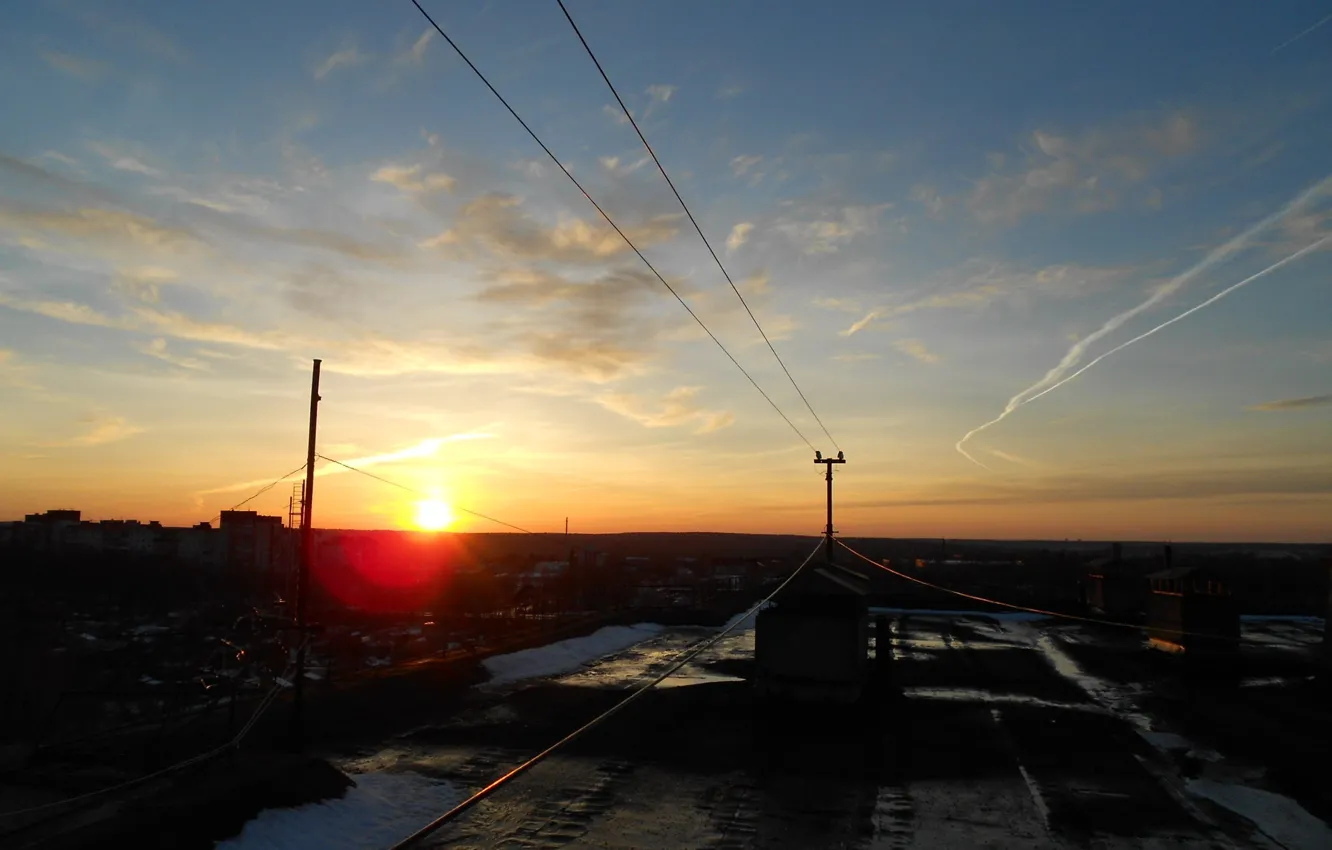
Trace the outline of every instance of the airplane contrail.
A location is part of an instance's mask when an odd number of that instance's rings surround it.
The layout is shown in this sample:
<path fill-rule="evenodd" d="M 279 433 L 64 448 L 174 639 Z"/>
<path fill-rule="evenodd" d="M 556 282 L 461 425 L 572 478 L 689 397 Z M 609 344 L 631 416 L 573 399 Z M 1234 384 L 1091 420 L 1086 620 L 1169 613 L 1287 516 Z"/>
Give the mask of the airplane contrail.
<path fill-rule="evenodd" d="M 1246 285 L 1271 273 L 1332 241 L 1332 235 L 1328 235 L 1240 281 L 1222 290 L 1206 300 L 1176 316 L 1098 356 L 1076 371 L 1039 393 L 1027 399 L 1024 403 L 1029 403 L 1071 381 L 1107 357 L 1163 329 L 1220 300 L 1229 294 Z"/>
<path fill-rule="evenodd" d="M 1332 14 L 1329 14 L 1295 36 L 1284 42 L 1272 50 L 1273 54 L 1285 48 L 1308 35 L 1318 29 L 1325 24 L 1332 20 Z"/>
<path fill-rule="evenodd" d="M 1246 246 L 1259 233 L 1304 206 L 1311 200 L 1332 187 L 1332 174 L 1302 192 L 1282 207 L 1210 252 L 1196 264 L 1167 282 L 1141 303 L 1109 319 L 1096 331 L 1074 344 L 1056 366 L 1049 370 L 1041 380 L 1012 397 L 997 417 L 971 430 L 955 444 L 955 449 L 965 457 L 983 468 L 990 469 L 965 450 L 964 445 L 977 434 L 1002 421 L 1018 408 L 1063 382 L 1068 372 L 1076 366 L 1087 349 L 1095 342 L 1118 329 L 1128 321 L 1159 303 L 1197 276 Z"/>

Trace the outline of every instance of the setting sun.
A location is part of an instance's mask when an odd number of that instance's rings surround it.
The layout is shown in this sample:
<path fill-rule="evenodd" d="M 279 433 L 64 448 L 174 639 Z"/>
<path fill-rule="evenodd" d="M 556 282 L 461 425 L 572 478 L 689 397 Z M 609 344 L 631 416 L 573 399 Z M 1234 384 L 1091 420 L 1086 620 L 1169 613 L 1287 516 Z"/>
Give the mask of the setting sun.
<path fill-rule="evenodd" d="M 416 508 L 414 520 L 416 526 L 422 530 L 433 531 L 443 530 L 451 525 L 455 518 L 451 507 L 445 502 L 435 499 L 428 499 L 416 503 Z"/>

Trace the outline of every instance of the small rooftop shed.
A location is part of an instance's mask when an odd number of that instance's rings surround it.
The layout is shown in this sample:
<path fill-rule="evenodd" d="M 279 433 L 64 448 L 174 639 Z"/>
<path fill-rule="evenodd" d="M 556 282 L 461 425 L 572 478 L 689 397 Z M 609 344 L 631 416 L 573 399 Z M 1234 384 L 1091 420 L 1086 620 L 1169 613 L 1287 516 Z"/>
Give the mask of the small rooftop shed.
<path fill-rule="evenodd" d="M 1229 589 L 1217 578 L 1198 568 L 1183 567 L 1164 570 L 1149 575 L 1150 591 L 1148 599 L 1147 622 L 1149 637 L 1153 647 L 1172 652 L 1209 655 L 1236 653 L 1239 647 L 1240 627 L 1238 606 Z"/>
<path fill-rule="evenodd" d="M 755 627 L 756 685 L 762 695 L 782 697 L 803 701 L 849 703 L 859 699 L 869 674 L 868 643 L 868 580 L 859 572 L 834 565 L 807 567 L 775 600 L 758 614 Z"/>

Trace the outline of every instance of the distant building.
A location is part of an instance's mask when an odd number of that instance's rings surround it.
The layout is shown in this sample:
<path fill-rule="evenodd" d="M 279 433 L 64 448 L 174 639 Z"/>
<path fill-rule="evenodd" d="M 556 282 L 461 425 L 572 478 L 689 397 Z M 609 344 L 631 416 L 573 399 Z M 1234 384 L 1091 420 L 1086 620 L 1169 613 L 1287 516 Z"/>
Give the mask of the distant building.
<path fill-rule="evenodd" d="M 43 523 L 47 524 L 68 523 L 79 523 L 81 519 L 81 510 L 55 509 L 46 512 L 25 515 L 24 523 Z"/>
<path fill-rule="evenodd" d="M 18 546 L 32 551 L 51 554 L 81 552 L 122 554 L 146 557 L 175 558 L 186 564 L 210 570 L 229 568 L 240 574 L 267 577 L 288 569 L 293 560 L 293 548 L 285 537 L 281 518 L 262 516 L 253 511 L 227 511 L 222 514 L 221 528 L 215 529 L 207 522 L 186 528 L 163 526 L 160 522 L 125 519 L 87 521 L 81 520 L 81 511 L 61 509 L 26 515 L 23 522 L 0 524 L 0 545 Z"/>
<path fill-rule="evenodd" d="M 227 538 L 219 529 L 213 529 L 209 523 L 200 523 L 190 528 L 171 529 L 176 535 L 176 554 L 183 562 L 212 572 L 221 571 L 227 564 Z"/>
<path fill-rule="evenodd" d="M 291 565 L 291 539 L 281 517 L 260 515 L 255 511 L 222 511 L 219 526 L 225 540 L 226 564 L 228 570 L 243 576 L 259 579 L 276 587 L 283 586 Z"/>

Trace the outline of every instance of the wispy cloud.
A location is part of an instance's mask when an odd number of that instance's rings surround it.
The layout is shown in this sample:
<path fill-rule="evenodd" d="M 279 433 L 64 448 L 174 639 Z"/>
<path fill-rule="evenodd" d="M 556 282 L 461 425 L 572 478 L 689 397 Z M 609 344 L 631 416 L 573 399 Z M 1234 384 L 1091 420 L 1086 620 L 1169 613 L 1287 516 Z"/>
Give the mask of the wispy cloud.
<path fill-rule="evenodd" d="M 92 80 L 99 77 L 104 67 L 100 62 L 66 53 L 55 51 L 45 51 L 41 54 L 44 61 L 52 67 L 66 74 L 85 80 Z"/>
<path fill-rule="evenodd" d="M 291 342 L 290 338 L 275 334 L 256 333 L 237 326 L 194 319 L 183 314 L 144 306 L 137 307 L 125 314 L 112 316 L 79 302 L 44 299 L 24 299 L 0 292 L 0 306 L 72 324 L 158 334 L 181 339 L 264 350 L 280 350 Z"/>
<path fill-rule="evenodd" d="M 401 449 L 353 458 L 337 458 L 342 462 L 359 469 L 400 462 L 421 460 L 437 456 L 442 448 L 450 443 L 494 438 L 494 434 L 479 432 L 465 432 L 438 438 L 430 438 Z M 199 491 L 195 495 L 202 496 L 247 491 L 269 484 L 271 480 L 254 479 Z M 345 467 L 325 462 L 315 470 L 316 477 L 344 474 L 352 471 Z"/>
<path fill-rule="evenodd" d="M 1332 394 L 1292 398 L 1256 404 L 1246 408 L 1255 411 L 1282 411 L 1299 410 L 1317 407 L 1332 406 Z"/>
<path fill-rule="evenodd" d="M 395 186 L 403 192 L 417 194 L 438 191 L 451 191 L 457 182 L 454 177 L 442 172 L 425 172 L 420 165 L 403 166 L 393 165 L 385 165 L 371 174 L 370 180 Z"/>
<path fill-rule="evenodd" d="M 0 206 L 0 228 L 47 233 L 110 245 L 132 243 L 140 247 L 161 251 L 181 249 L 199 245 L 197 238 L 184 229 L 162 224 L 151 218 L 122 210 L 88 207 L 68 211 L 16 206 Z"/>
<path fill-rule="evenodd" d="M 313 75 L 316 80 L 322 80 L 335 70 L 344 67 L 350 68 L 364 63 L 370 58 L 368 54 L 364 54 L 354 44 L 333 53 L 317 64 L 313 71 Z"/>
<path fill-rule="evenodd" d="M 918 184 L 911 191 L 911 199 L 922 205 L 929 215 L 938 217 L 943 212 L 946 202 L 935 187 L 923 184 Z"/>
<path fill-rule="evenodd" d="M 544 226 L 527 214 L 519 197 L 487 193 L 475 199 L 461 210 L 452 228 L 422 243 L 422 247 L 465 246 L 470 243 L 480 243 L 497 255 L 555 262 L 601 262 L 630 252 L 628 245 L 610 228 L 594 221 L 565 216 L 552 226 Z M 641 248 L 666 241 L 676 236 L 678 214 L 656 217 L 640 225 L 622 224 L 622 230 Z"/>
<path fill-rule="evenodd" d="M 160 299 L 160 286 L 180 280 L 178 274 L 171 269 L 158 266 L 143 266 L 119 270 L 112 284 L 112 290 L 128 296 L 133 299 L 145 303 L 157 303 Z"/>
<path fill-rule="evenodd" d="M 1006 157 L 993 157 L 991 173 L 979 180 L 966 200 L 968 209 L 983 222 L 1013 224 L 1030 215 L 1048 212 L 1094 213 L 1118 207 L 1131 187 L 1142 183 L 1162 160 L 1183 156 L 1199 147 L 1201 134 L 1196 121 L 1189 115 L 1174 112 L 1155 123 L 1091 130 L 1077 136 L 1058 135 L 1037 129 L 1030 138 L 1032 149 L 1018 169 L 1006 168 Z M 1142 196 L 1145 203 L 1151 193 L 1149 188 Z"/>
<path fill-rule="evenodd" d="M 398 56 L 399 62 L 419 66 L 423 64 L 430 45 L 436 34 L 432 28 L 426 28 L 415 41 L 412 46 Z"/>
<path fill-rule="evenodd" d="M 401 449 L 349 459 L 340 459 L 351 466 L 359 468 L 367 468 L 380 465 L 427 458 L 436 456 L 445 445 L 458 442 L 489 439 L 495 438 L 494 434 L 482 432 L 464 432 L 438 438 L 431 438 Z M 334 465 L 322 467 L 316 471 L 316 475 L 338 474 L 348 471 L 343 467 Z"/>
<path fill-rule="evenodd" d="M 69 438 L 35 444 L 44 448 L 79 448 L 99 446 L 123 440 L 143 432 L 142 428 L 132 424 L 122 417 L 102 414 L 95 414 L 81 418 L 80 422 L 89 426 L 81 433 Z"/>
<path fill-rule="evenodd" d="M 844 337 L 849 337 L 867 328 L 885 314 L 885 310 L 876 309 L 867 312 L 862 318 L 856 321 L 851 326 L 838 333 Z"/>
<path fill-rule="evenodd" d="M 825 216 L 817 219 L 786 222 L 778 226 L 779 230 L 787 235 L 803 253 L 814 255 L 834 253 L 856 238 L 876 230 L 882 213 L 892 206 L 887 203 L 873 205 L 849 205 L 833 210 L 826 211 Z"/>
<path fill-rule="evenodd" d="M 698 406 L 694 400 L 700 388 L 684 386 L 671 391 L 655 404 L 636 395 L 623 393 L 606 394 L 597 398 L 598 403 L 607 409 L 633 420 L 649 428 L 673 427 L 690 424 L 694 425 L 694 432 L 698 434 L 710 433 L 727 427 L 734 423 L 734 415 L 727 411 L 709 411 Z"/>
<path fill-rule="evenodd" d="M 649 119 L 669 102 L 678 90 L 677 85 L 655 84 L 647 87 L 646 92 L 649 99 L 647 107 L 642 111 L 641 115 L 635 115 L 641 120 Z"/>
<path fill-rule="evenodd" d="M 260 333 L 229 324 L 196 319 L 178 312 L 166 311 L 145 307 L 135 308 L 130 324 L 133 329 L 162 333 L 176 338 L 207 343 L 223 344 L 260 350 L 281 350 L 292 343 L 278 333 Z"/>
<path fill-rule="evenodd" d="M 156 338 L 147 343 L 136 345 L 136 350 L 145 355 L 178 367 L 193 370 L 206 370 L 210 368 L 207 363 L 198 359 L 178 355 L 168 350 L 166 338 Z"/>
<path fill-rule="evenodd" d="M 87 305 L 70 301 L 21 299 L 0 292 L 0 306 L 73 324 L 112 328 L 121 326 L 120 320 L 106 315 Z"/>
<path fill-rule="evenodd" d="M 645 92 L 648 97 L 647 106 L 641 110 L 635 108 L 632 111 L 636 119 L 641 121 L 649 118 L 672 99 L 678 89 L 676 85 L 658 84 L 647 86 Z M 619 104 L 603 104 L 602 110 L 604 114 L 617 124 L 622 125 L 630 124 L 630 120 Z"/>
<path fill-rule="evenodd" d="M 599 163 L 608 171 L 617 175 L 627 175 L 635 172 L 652 161 L 649 157 L 645 155 L 631 162 L 624 162 L 620 156 L 603 156 L 598 158 Z"/>
<path fill-rule="evenodd" d="M 882 319 L 891 319 L 922 310 L 981 309 L 1001 300 L 1030 295 L 1057 297 L 1077 296 L 1121 282 L 1139 270 L 1135 267 L 1093 267 L 1059 264 L 1032 270 L 1017 269 L 979 261 L 965 263 L 960 269 L 945 274 L 939 284 L 944 290 L 893 305 L 877 307 L 866 312 L 863 317 L 839 334 L 850 337 Z"/>
<path fill-rule="evenodd" d="M 744 177 L 762 163 L 765 158 L 761 155 L 739 155 L 732 158 L 730 165 L 733 176 L 739 178 Z"/>
<path fill-rule="evenodd" d="M 726 240 L 726 246 L 728 251 L 733 252 L 737 250 L 746 243 L 750 235 L 754 229 L 754 225 L 749 222 L 740 222 L 733 226 Z"/>
<path fill-rule="evenodd" d="M 740 281 L 736 286 L 745 294 L 751 296 L 760 296 L 768 294 L 771 288 L 771 278 L 766 270 L 760 270 Z"/>
<path fill-rule="evenodd" d="M 106 160 L 108 164 L 115 169 L 157 178 L 163 177 L 164 173 L 159 169 L 150 166 L 144 163 L 138 158 L 120 151 L 110 144 L 99 142 L 90 142 L 87 147 Z"/>
<path fill-rule="evenodd" d="M 914 339 L 903 339 L 893 343 L 894 347 L 900 352 L 922 363 L 931 364 L 937 363 L 940 359 L 938 355 L 930 351 L 921 341 Z"/>

